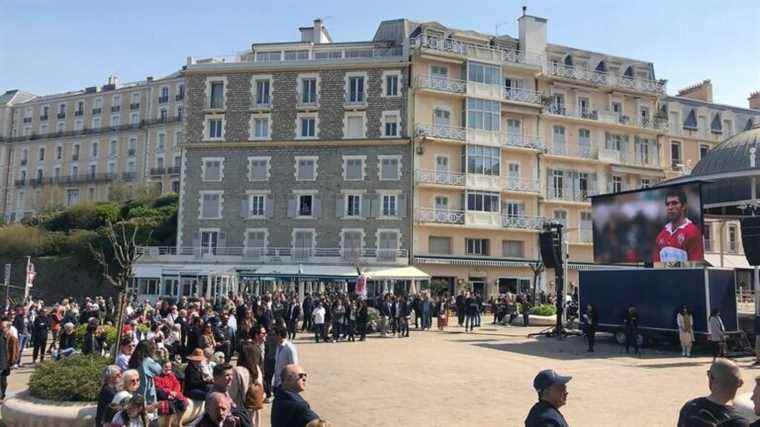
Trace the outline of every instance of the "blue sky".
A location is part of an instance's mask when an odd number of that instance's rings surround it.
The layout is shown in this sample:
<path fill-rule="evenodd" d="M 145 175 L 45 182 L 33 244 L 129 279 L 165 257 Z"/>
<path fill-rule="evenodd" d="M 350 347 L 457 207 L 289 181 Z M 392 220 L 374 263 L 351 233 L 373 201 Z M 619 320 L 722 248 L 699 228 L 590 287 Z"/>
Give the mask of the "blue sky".
<path fill-rule="evenodd" d="M 491 33 L 498 24 L 499 32 L 517 36 L 517 19 L 524 0 L 434 1 L 410 1 L 386 0 L 381 2 L 333 1 L 258 0 L 205 2 L 197 1 L 120 1 L 0 0 L 0 90 L 20 88 L 40 95 L 103 84 L 110 73 L 117 73 L 124 82 L 169 74 L 183 65 L 187 56 L 199 57 L 232 53 L 245 49 L 253 42 L 297 40 L 299 26 L 308 26 L 315 17 L 322 17 L 335 41 L 350 41 L 371 38 L 380 20 L 402 17 L 418 20 L 436 20 L 448 26 Z M 668 92 L 674 94 L 678 89 L 707 78 L 712 80 L 716 102 L 746 107 L 748 93 L 760 89 L 760 0 L 690 0 L 640 0 L 625 2 L 594 0 L 528 0 L 528 13 L 549 19 L 548 38 L 550 42 L 654 62 L 657 78 L 668 78 Z"/>

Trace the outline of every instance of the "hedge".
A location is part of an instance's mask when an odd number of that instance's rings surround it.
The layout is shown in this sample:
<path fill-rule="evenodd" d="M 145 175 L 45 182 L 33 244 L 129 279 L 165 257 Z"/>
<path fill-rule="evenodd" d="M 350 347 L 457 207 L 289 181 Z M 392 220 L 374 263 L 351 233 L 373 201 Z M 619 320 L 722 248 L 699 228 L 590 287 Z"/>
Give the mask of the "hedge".
<path fill-rule="evenodd" d="M 88 402 L 97 401 L 100 389 L 100 382 L 103 370 L 109 363 L 109 359 L 98 356 L 77 355 L 58 361 L 45 361 L 36 367 L 29 380 L 29 389 L 32 396 L 40 399 L 69 402 Z"/>
<path fill-rule="evenodd" d="M 541 316 L 552 316 L 556 315 L 556 309 L 555 305 L 549 304 L 545 304 L 541 305 L 535 306 L 530 309 L 530 314 Z"/>

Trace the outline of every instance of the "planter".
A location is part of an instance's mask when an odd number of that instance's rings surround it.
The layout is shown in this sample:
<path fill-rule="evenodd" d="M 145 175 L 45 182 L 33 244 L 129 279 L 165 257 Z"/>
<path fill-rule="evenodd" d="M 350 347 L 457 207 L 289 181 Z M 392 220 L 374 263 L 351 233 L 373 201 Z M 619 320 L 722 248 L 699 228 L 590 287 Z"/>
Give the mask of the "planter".
<path fill-rule="evenodd" d="M 9 427 L 34 427 L 38 426 L 63 427 L 91 427 L 94 423 L 97 406 L 96 402 L 60 402 L 38 399 L 31 396 L 28 390 L 24 390 L 5 401 L 0 411 L 2 415 L 2 423 Z"/>
<path fill-rule="evenodd" d="M 534 326 L 552 326 L 556 324 L 556 315 L 550 316 L 540 316 L 531 314 L 530 316 L 529 325 Z M 516 322 L 520 320 L 516 319 Z"/>

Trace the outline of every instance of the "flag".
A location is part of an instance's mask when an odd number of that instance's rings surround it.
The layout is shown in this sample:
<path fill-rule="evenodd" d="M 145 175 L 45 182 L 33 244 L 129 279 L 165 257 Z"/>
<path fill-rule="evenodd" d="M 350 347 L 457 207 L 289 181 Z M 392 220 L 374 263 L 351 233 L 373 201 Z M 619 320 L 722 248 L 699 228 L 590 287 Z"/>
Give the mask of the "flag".
<path fill-rule="evenodd" d="M 26 286 L 28 287 L 32 287 L 36 274 L 34 267 L 34 265 L 31 261 L 30 257 L 28 257 L 28 260 L 26 274 Z"/>

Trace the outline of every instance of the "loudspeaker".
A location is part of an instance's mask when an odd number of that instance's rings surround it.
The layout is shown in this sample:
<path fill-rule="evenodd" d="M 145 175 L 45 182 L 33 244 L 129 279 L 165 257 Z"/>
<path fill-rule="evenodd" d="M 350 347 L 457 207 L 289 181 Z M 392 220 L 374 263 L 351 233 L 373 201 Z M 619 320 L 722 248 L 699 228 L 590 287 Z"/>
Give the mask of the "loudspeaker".
<path fill-rule="evenodd" d="M 760 216 L 754 216 L 752 217 L 746 217 L 741 219 L 741 224 L 742 242 L 744 249 L 745 256 L 749 264 L 753 266 L 760 266 Z"/>
<path fill-rule="evenodd" d="M 562 266 L 561 252 L 558 243 L 555 238 L 556 236 L 554 232 L 549 231 L 539 232 L 539 244 L 544 266 L 547 268 L 554 268 Z"/>

